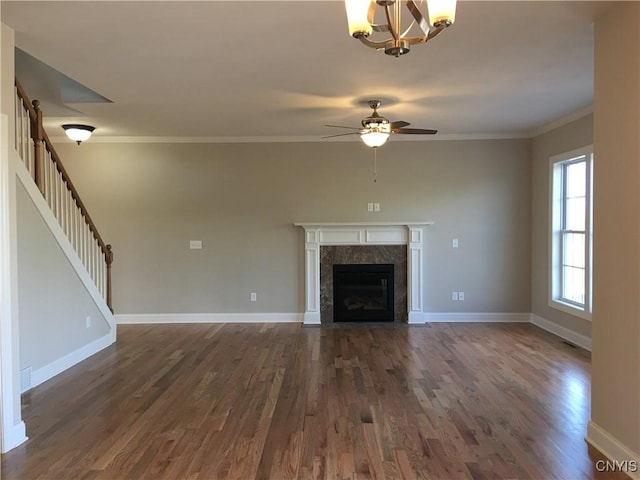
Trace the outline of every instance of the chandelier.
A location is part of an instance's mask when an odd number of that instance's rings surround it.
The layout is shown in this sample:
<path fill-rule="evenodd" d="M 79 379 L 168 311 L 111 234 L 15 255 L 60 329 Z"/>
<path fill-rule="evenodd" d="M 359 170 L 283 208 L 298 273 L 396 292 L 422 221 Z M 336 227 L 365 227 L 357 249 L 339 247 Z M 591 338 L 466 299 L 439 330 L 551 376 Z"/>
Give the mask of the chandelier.
<path fill-rule="evenodd" d="M 409 52 L 411 45 L 426 42 L 454 23 L 455 18 L 456 0 L 426 0 L 429 22 L 420 10 L 423 0 L 409 0 L 405 1 L 397 0 L 345 0 L 346 11 L 350 35 L 360 40 L 364 45 L 379 50 L 383 50 L 386 54 L 398 57 Z M 405 6 L 412 18 L 408 24 L 403 24 L 402 17 L 402 12 Z M 380 16 L 384 15 L 386 23 L 375 23 L 376 11 L 383 10 Z"/>

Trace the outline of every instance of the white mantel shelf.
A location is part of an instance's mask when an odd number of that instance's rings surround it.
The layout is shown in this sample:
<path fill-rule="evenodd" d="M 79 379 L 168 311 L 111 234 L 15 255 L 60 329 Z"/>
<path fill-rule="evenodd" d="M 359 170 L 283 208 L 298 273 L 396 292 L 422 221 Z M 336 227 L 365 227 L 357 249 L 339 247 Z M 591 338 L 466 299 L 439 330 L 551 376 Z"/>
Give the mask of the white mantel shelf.
<path fill-rule="evenodd" d="M 350 227 L 355 226 L 360 227 L 373 226 L 371 227 L 386 226 L 417 226 L 421 225 L 425 226 L 434 224 L 436 222 L 430 221 L 419 221 L 417 222 L 343 222 L 331 223 L 327 222 L 313 223 L 294 223 L 294 225 L 305 228 L 334 227 Z"/>
<path fill-rule="evenodd" d="M 423 289 L 424 281 L 423 266 L 424 228 L 435 223 L 431 221 L 418 221 L 416 222 L 356 222 L 294 223 L 295 226 L 305 228 L 305 303 L 304 324 L 320 324 L 320 246 L 325 245 L 407 245 L 407 284 L 408 324 L 424 324 L 423 299 Z"/>

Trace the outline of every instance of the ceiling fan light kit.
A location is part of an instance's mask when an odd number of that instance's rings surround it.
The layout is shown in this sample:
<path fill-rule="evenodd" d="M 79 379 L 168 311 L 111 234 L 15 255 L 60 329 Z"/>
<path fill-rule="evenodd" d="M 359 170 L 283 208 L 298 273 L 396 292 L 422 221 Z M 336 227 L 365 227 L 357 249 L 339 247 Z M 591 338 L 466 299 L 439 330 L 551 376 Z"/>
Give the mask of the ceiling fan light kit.
<path fill-rule="evenodd" d="M 376 148 L 385 144 L 390 134 L 380 131 L 370 131 L 372 132 L 365 133 L 360 136 L 362 140 L 368 147 Z"/>
<path fill-rule="evenodd" d="M 345 0 L 349 34 L 355 38 L 359 39 L 363 44 L 392 56 L 398 57 L 409 52 L 411 45 L 426 42 L 454 23 L 456 7 L 456 0 L 410 0 L 404 2 L 400 0 Z M 383 10 L 386 23 L 375 24 L 375 20 L 378 7 Z M 403 25 L 402 17 L 403 5 L 411 15 L 411 19 L 408 25 Z M 429 22 L 419 9 L 423 2 L 427 4 Z M 377 34 L 383 37 L 379 40 L 373 38 Z"/>
<path fill-rule="evenodd" d="M 74 141 L 79 145 L 83 141 L 88 140 L 95 129 L 95 127 L 87 125 L 77 124 L 66 124 L 61 126 L 69 138 Z"/>

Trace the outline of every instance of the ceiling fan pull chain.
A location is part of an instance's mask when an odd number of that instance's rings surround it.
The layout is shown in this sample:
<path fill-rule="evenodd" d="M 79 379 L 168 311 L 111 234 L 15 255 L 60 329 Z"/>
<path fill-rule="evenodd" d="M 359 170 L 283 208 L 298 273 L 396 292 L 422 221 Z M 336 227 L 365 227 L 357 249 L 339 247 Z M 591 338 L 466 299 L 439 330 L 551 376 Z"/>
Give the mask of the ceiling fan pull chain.
<path fill-rule="evenodd" d="M 374 156 L 374 183 L 377 183 L 377 148 L 373 148 Z"/>

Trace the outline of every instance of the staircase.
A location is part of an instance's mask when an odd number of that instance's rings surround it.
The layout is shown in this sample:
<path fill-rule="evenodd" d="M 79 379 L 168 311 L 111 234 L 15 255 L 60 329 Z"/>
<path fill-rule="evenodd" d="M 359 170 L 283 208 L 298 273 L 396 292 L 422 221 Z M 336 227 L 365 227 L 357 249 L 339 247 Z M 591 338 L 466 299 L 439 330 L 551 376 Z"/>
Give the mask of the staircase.
<path fill-rule="evenodd" d="M 94 285 L 111 312 L 113 312 L 111 285 L 111 267 L 113 260 L 112 245 L 105 244 L 62 163 L 43 127 L 42 116 L 38 100 L 30 101 L 17 78 L 15 84 L 15 144 L 16 150 L 30 176 L 39 190 L 69 242 L 85 269 Z"/>

